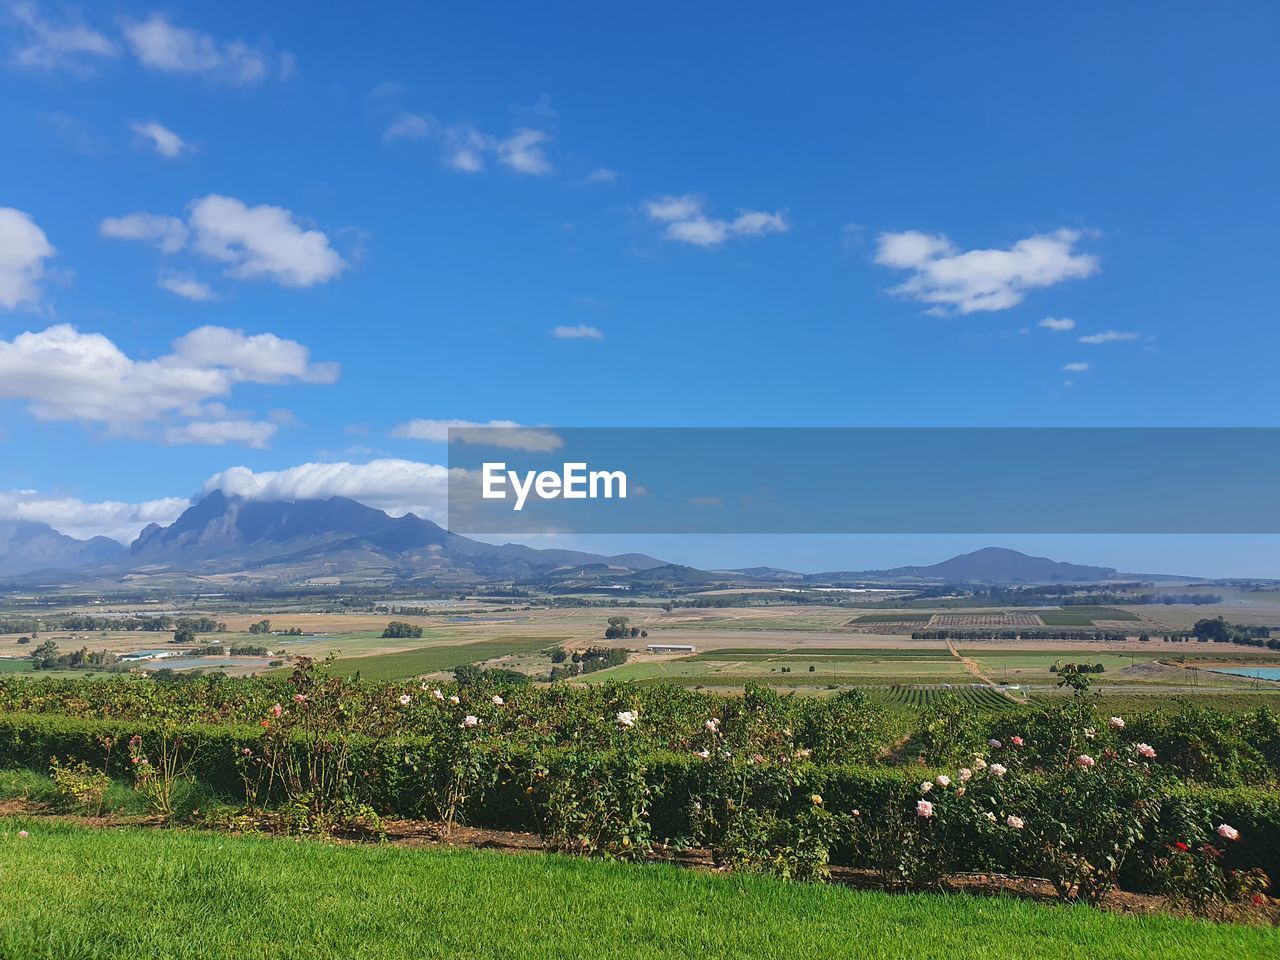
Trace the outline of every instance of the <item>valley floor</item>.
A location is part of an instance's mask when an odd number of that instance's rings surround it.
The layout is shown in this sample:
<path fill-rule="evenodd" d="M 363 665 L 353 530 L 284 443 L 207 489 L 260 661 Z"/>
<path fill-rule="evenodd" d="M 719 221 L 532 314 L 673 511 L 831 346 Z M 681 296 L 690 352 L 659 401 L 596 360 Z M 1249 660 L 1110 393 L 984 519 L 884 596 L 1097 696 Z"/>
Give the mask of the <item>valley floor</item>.
<path fill-rule="evenodd" d="M 790 885 L 766 877 L 713 875 L 658 865 L 635 866 L 549 856 L 520 856 L 464 850 L 337 846 L 301 841 L 129 828 L 103 830 L 44 820 L 0 819 L 0 957 L 10 960 L 33 958 L 316 958 L 540 958 L 795 957 L 936 958 L 985 960 L 1088 957 L 1094 960 L 1261 958 L 1280 954 L 1280 934 L 1274 928 L 1217 925 L 1162 916 L 1126 917 L 1082 907 L 1053 907 L 1011 899 L 942 895 L 895 895 L 814 885 Z"/>

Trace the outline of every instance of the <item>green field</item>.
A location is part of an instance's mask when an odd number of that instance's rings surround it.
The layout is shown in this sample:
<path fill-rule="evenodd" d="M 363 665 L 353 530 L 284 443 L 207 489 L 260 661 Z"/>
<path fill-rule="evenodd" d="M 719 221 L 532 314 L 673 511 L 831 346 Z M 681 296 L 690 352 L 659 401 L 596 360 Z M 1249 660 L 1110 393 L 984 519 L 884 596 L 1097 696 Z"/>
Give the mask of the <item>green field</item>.
<path fill-rule="evenodd" d="M 1040 617 L 1046 626 L 1080 626 L 1085 627 L 1092 626 L 1098 621 L 1113 621 L 1136 622 L 1142 620 L 1138 615 L 1121 609 L 1110 607 L 1081 605 L 1065 607 L 1059 610 L 1040 611 Z"/>
<path fill-rule="evenodd" d="M 823 650 L 816 648 L 785 653 L 753 654 L 709 652 L 677 660 L 633 662 L 587 675 L 583 679 L 589 683 L 622 680 L 657 681 L 731 687 L 740 687 L 751 680 L 786 687 L 879 684 L 901 679 L 907 682 L 961 682 L 969 676 L 960 662 L 943 650 L 922 650 L 913 656 L 904 651 L 846 650 Z"/>
<path fill-rule="evenodd" d="M 391 680 L 445 671 L 467 664 L 476 663 L 499 657 L 527 653 L 558 645 L 564 641 L 564 637 L 540 636 L 486 640 L 473 643 L 429 646 L 393 653 L 337 659 L 333 664 L 333 673 L 349 677 L 359 673 L 362 678 L 370 680 Z"/>
<path fill-rule="evenodd" d="M 722 877 L 664 866 L 633 866 L 550 856 L 519 856 L 488 852 L 342 846 L 211 834 L 135 829 L 96 830 L 41 821 L 0 820 L 0 955 L 9 960 L 165 957 L 175 960 L 244 960 L 248 958 L 406 960 L 424 958 L 671 958 L 910 957 L 985 960 L 1089 957 L 1093 960 L 1215 960 L 1275 957 L 1280 949 L 1280 933 L 1270 928 L 1207 924 L 1164 917 L 1126 917 L 1082 907 L 1052 907 L 1016 900 L 952 895 L 898 895 L 786 883 L 759 876 Z"/>

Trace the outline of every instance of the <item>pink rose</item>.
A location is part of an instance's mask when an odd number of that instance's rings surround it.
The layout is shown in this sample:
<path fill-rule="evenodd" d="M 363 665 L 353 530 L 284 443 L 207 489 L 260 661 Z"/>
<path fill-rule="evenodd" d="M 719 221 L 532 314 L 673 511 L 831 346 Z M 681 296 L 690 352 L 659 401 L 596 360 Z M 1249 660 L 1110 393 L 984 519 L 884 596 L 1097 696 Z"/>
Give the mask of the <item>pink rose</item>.
<path fill-rule="evenodd" d="M 1086 754 L 1082 754 L 1076 758 L 1076 763 L 1082 767 L 1087 769 L 1096 766 L 1096 761 L 1092 757 Z"/>
<path fill-rule="evenodd" d="M 1240 835 L 1237 829 L 1225 823 L 1221 823 L 1217 828 L 1216 832 L 1221 838 L 1232 841 L 1238 840 Z"/>
<path fill-rule="evenodd" d="M 918 817 L 929 818 L 933 816 L 934 808 L 931 802 L 924 800 L 919 800 L 916 805 L 916 812 Z"/>

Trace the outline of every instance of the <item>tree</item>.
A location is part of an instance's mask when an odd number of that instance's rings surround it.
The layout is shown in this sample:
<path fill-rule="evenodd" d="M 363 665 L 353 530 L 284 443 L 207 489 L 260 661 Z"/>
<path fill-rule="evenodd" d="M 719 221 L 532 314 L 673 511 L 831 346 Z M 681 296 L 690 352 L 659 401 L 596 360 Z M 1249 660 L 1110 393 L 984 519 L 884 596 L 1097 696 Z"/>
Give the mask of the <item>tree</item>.
<path fill-rule="evenodd" d="M 197 640 L 195 630 L 190 626 L 184 625 L 179 627 L 174 631 L 173 640 L 174 643 L 193 643 Z"/>
<path fill-rule="evenodd" d="M 382 638 L 421 638 L 423 635 L 423 628 L 406 622 L 398 621 L 391 621 L 382 633 Z"/>
<path fill-rule="evenodd" d="M 605 639 L 624 639 L 632 635 L 628 617 L 621 616 L 608 618 L 606 631 L 604 635 Z"/>
<path fill-rule="evenodd" d="M 56 666 L 59 654 L 57 644 L 51 639 L 47 639 L 37 646 L 31 653 L 31 658 L 34 663 L 34 669 L 50 669 Z"/>
<path fill-rule="evenodd" d="M 253 635 L 266 634 L 271 632 L 271 623 L 269 619 L 264 619 L 250 625 L 248 632 Z"/>

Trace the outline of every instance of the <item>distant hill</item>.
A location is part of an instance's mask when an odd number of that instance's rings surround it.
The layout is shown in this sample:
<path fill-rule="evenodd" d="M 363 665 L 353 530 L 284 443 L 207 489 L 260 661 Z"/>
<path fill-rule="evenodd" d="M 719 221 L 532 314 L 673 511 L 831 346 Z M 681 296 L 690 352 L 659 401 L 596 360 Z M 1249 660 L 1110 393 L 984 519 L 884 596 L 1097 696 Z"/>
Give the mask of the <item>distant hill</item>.
<path fill-rule="evenodd" d="M 0 520 L 0 576 L 10 576 L 47 571 L 69 570 L 113 560 L 125 554 L 125 548 L 114 540 L 104 537 L 81 540 L 62 534 L 45 523 L 17 520 Z"/>
<path fill-rule="evenodd" d="M 130 547 L 127 559 L 116 565 L 115 574 L 152 575 L 179 573 L 194 575 L 235 575 L 249 579 L 299 582 L 318 577 L 461 580 L 538 578 L 562 568 L 602 564 L 624 573 L 662 566 L 663 562 L 639 553 L 608 557 L 579 551 L 533 548 L 519 544 L 490 544 L 453 534 L 433 522 L 410 514 L 396 518 L 347 498 L 289 501 L 252 501 L 215 491 L 191 506 L 169 526 L 148 525 Z"/>
<path fill-rule="evenodd" d="M 811 575 L 807 580 L 830 578 L 870 581 L 929 581 L 967 583 L 1022 583 L 1097 582 L 1116 578 L 1116 568 L 1084 565 L 1057 561 L 1048 558 L 1031 556 L 1009 548 L 987 547 L 931 565 L 899 567 L 882 570 Z"/>

